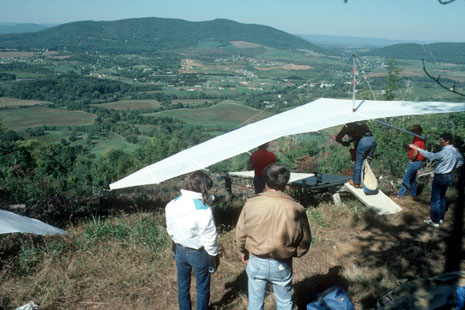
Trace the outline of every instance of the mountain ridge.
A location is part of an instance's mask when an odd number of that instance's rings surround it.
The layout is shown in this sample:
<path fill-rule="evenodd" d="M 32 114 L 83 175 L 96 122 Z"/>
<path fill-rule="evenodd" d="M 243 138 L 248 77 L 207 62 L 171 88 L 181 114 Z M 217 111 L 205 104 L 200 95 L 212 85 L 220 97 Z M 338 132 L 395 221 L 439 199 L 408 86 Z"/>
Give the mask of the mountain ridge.
<path fill-rule="evenodd" d="M 392 45 L 406 43 L 427 44 L 436 43 L 443 43 L 441 42 L 433 40 L 403 40 L 389 39 L 378 37 L 367 37 L 353 36 L 333 35 L 311 34 L 294 34 L 297 36 L 306 40 L 310 42 L 326 48 L 330 47 L 345 48 L 378 48 L 387 46 Z"/>
<path fill-rule="evenodd" d="M 389 58 L 425 60 L 433 62 L 439 61 L 444 62 L 461 63 L 465 63 L 465 43 L 457 43 L 445 42 L 443 43 L 422 44 L 409 43 L 397 44 L 371 50 L 359 55 L 366 55 L 379 56 Z"/>
<path fill-rule="evenodd" d="M 46 25 L 37 24 L 33 23 L 0 23 L 0 35 L 5 34 L 18 33 L 35 32 L 43 30 L 49 27 Z"/>
<path fill-rule="evenodd" d="M 244 24 L 224 19 L 217 19 L 210 21 L 192 22 L 180 19 L 149 17 L 143 18 L 124 19 L 113 21 L 80 21 L 63 24 L 32 33 L 0 35 L 0 43 L 3 48 L 31 49 L 35 48 L 68 49 L 87 49 L 156 51 L 194 47 L 203 41 L 217 41 L 219 46 L 228 46 L 230 41 L 246 41 L 256 43 L 265 46 L 283 49 L 309 49 L 319 51 L 324 50 L 309 42 L 280 30 L 275 29 L 271 27 L 254 24 Z"/>

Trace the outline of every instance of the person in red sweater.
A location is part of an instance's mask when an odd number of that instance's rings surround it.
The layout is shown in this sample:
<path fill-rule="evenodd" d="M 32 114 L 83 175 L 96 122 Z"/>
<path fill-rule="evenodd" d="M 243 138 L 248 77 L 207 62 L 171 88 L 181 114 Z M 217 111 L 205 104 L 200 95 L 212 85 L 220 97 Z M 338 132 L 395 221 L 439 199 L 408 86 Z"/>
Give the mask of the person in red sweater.
<path fill-rule="evenodd" d="M 253 152 L 250 157 L 248 163 L 248 170 L 254 170 L 254 177 L 253 182 L 256 194 L 263 192 L 265 188 L 265 182 L 262 176 L 263 170 L 268 164 L 276 162 L 276 156 L 272 152 L 268 151 L 269 142 L 258 147 L 257 151 Z"/>
<path fill-rule="evenodd" d="M 402 197 L 409 191 L 409 195 L 414 198 L 417 196 L 417 185 L 416 176 L 419 169 L 421 168 L 424 157 L 416 149 L 410 148 L 409 157 L 409 161 L 405 172 L 403 178 L 401 187 L 398 193 L 397 198 L 398 199 Z M 416 136 L 414 136 L 412 144 L 413 144 L 424 150 L 425 148 L 425 140 Z M 422 135 L 422 127 L 417 124 L 412 127 L 411 131 L 418 135 Z"/>

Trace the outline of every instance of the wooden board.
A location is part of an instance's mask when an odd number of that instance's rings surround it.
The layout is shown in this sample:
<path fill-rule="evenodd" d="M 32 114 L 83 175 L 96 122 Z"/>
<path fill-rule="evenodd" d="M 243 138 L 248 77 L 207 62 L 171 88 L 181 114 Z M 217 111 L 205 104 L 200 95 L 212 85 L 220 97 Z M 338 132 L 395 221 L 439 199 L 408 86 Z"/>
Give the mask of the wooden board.
<path fill-rule="evenodd" d="M 345 189 L 350 192 L 366 206 L 375 210 L 379 214 L 394 214 L 402 211 L 401 207 L 398 205 L 391 199 L 380 190 L 379 190 L 377 194 L 373 195 L 366 195 L 363 190 L 364 189 L 359 189 L 352 186 L 347 182 L 344 186 Z"/>

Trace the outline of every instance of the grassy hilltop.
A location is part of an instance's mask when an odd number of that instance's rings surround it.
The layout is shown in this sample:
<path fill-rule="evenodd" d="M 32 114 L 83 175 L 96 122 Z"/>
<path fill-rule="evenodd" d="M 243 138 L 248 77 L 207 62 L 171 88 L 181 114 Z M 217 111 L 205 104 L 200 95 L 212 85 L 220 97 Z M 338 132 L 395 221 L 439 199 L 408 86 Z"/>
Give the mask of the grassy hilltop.
<path fill-rule="evenodd" d="M 442 88 L 424 74 L 421 58 L 425 58 L 428 71 L 450 89 L 464 91 L 463 44 L 415 45 L 396 45 L 370 51 L 337 49 L 329 51 L 284 32 L 268 27 L 222 20 L 191 22 L 176 19 L 145 18 L 105 22 L 81 21 L 48 28 L 34 33 L 0 35 L 0 207 L 59 226 L 69 232 L 66 236 L 46 238 L 17 234 L 0 236 L 0 309 L 14 309 L 32 299 L 44 309 L 176 309 L 176 274 L 164 225 L 163 208 L 185 183 L 185 175 L 155 186 L 108 192 L 109 184 L 147 165 L 233 129 L 320 98 L 352 98 L 352 54 L 358 54 L 356 99 L 375 99 L 465 102 L 462 96 Z M 327 193 L 314 193 L 304 203 L 312 227 L 313 245 L 308 255 L 295 261 L 295 297 L 298 304 L 308 296 L 333 284 L 343 285 L 358 309 L 373 309 L 378 297 L 395 287 L 401 278 L 427 277 L 444 270 L 462 269 L 463 186 L 448 193 L 450 205 L 445 224 L 438 230 L 423 225 L 422 219 L 428 217 L 431 163 L 425 163 L 420 181 L 423 191 L 417 201 L 401 201 L 402 213 L 390 216 L 377 216 L 348 194 L 342 194 L 343 205 L 335 206 Z M 246 305 L 246 277 L 234 243 L 234 225 L 245 200 L 252 195 L 252 186 L 247 182 L 236 184 L 231 195 L 225 193 L 221 177 L 228 171 L 245 170 L 249 154 L 245 153 L 207 168 L 216 182 L 213 192 L 218 198 L 212 206 L 222 248 L 222 261 L 218 273 L 212 277 L 212 309 L 244 309 Z M 350 175 L 352 164 L 348 150 L 335 145 L 334 136 L 340 126 L 316 132 L 284 137 L 272 142 L 272 150 L 280 161 L 296 172 Z M 385 194 L 396 195 L 405 168 L 407 155 L 402 145 L 411 141 L 411 136 L 375 122 L 368 122 L 379 144 L 372 167 Z M 407 129 L 418 123 L 423 126 L 428 149 L 434 151 L 439 133 L 450 131 L 456 138 L 455 145 L 464 151 L 465 113 L 388 118 L 392 125 Z M 266 310 L 274 307 L 271 293 L 266 300 Z M 302 193 L 290 190 L 296 198 L 302 198 Z M 421 51 L 434 55 L 428 59 Z"/>

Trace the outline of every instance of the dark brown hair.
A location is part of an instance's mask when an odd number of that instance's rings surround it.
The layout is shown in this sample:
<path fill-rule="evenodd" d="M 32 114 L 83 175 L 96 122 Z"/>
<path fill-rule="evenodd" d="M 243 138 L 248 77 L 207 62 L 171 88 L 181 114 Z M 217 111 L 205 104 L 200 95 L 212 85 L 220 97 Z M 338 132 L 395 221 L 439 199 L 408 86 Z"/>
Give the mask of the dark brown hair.
<path fill-rule="evenodd" d="M 415 129 L 416 127 L 416 131 L 420 134 L 422 133 L 422 127 L 418 124 L 416 124 L 412 126 L 412 129 Z"/>
<path fill-rule="evenodd" d="M 290 178 L 290 170 L 283 165 L 275 163 L 270 163 L 264 168 L 263 175 L 266 184 L 269 188 L 281 191 L 284 191 L 287 184 Z"/>
<path fill-rule="evenodd" d="M 209 176 L 205 173 L 202 171 L 196 171 L 192 173 L 187 181 L 186 188 L 186 190 L 197 192 L 202 194 L 202 201 L 205 203 L 208 199 L 208 190 L 213 186 L 213 182 Z"/>
<path fill-rule="evenodd" d="M 444 133 L 440 135 L 440 139 L 441 138 L 445 141 L 446 141 L 450 144 L 452 144 L 453 140 L 453 136 L 449 133 Z"/>

